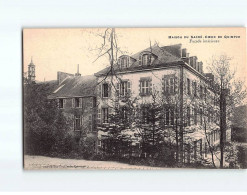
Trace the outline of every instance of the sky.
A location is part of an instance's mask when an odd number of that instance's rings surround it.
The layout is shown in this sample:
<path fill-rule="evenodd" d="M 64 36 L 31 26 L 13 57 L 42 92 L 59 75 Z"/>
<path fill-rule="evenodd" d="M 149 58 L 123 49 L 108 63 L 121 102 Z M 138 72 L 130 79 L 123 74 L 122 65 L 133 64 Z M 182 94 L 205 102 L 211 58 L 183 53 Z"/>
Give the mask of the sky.
<path fill-rule="evenodd" d="M 108 59 L 105 56 L 95 61 L 97 57 L 97 51 L 93 49 L 103 43 L 102 38 L 97 35 L 105 30 L 103 29 L 91 28 L 65 28 L 61 29 L 57 28 L 50 28 L 46 29 L 23 29 L 23 64 L 25 73 L 32 58 L 36 68 L 36 80 L 41 81 L 55 80 L 57 75 L 57 71 L 72 73 L 76 73 L 78 64 L 79 64 L 81 76 L 94 74 L 109 65 Z M 161 46 L 176 44 L 181 43 L 183 48 L 187 48 L 187 51 L 191 56 L 196 55 L 199 61 L 203 61 L 204 72 L 207 72 L 207 64 L 213 56 L 218 56 L 224 54 L 233 58 L 231 63 L 233 67 L 237 68 L 237 77 L 245 78 L 246 70 L 246 33 L 245 28 L 115 28 L 118 38 L 118 45 L 122 50 L 128 54 L 133 54 L 142 50 L 157 42 Z M 218 42 L 205 43 L 203 40 L 213 40 Z M 206 38 L 206 36 L 215 36 L 215 38 Z M 229 36 L 238 36 L 234 38 L 226 38 Z M 188 39 L 183 37 L 188 35 Z M 217 37 L 222 35 L 222 39 Z M 170 35 L 174 38 L 169 38 Z"/>

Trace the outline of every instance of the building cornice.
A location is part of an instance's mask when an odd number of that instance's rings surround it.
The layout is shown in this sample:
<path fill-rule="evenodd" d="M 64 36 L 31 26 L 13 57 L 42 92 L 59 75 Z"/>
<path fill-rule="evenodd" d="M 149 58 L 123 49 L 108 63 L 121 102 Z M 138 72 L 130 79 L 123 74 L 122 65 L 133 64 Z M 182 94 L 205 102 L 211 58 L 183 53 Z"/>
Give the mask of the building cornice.
<path fill-rule="evenodd" d="M 207 81 L 207 78 L 203 75 L 197 71 L 189 65 L 183 61 L 173 62 L 173 63 L 158 64 L 158 65 L 146 67 L 147 68 L 138 69 L 138 67 L 135 67 L 135 69 L 129 70 L 127 69 L 129 68 L 122 70 L 124 71 L 116 71 L 116 74 L 126 74 L 133 73 L 146 72 L 155 70 L 159 70 L 172 68 L 182 66 L 184 67 L 193 73 L 197 76 L 206 81 Z M 104 73 L 100 74 L 95 74 L 96 77 L 106 76 L 106 74 Z"/>

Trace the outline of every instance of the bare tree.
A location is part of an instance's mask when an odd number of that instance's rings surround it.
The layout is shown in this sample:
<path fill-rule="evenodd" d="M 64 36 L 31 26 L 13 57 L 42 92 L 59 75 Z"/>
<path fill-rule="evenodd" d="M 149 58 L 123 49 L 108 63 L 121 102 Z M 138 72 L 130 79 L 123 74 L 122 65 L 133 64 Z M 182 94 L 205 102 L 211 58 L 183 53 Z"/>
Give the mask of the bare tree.
<path fill-rule="evenodd" d="M 213 81 L 215 85 L 213 85 L 217 88 L 219 96 L 220 114 L 220 153 L 221 151 L 220 167 L 223 168 L 225 143 L 226 143 L 226 131 L 230 117 L 229 117 L 232 110 L 235 106 L 241 104 L 244 99 L 245 97 L 246 99 L 246 87 L 244 86 L 244 82 L 240 80 L 237 80 L 235 76 L 236 70 L 232 70 L 232 66 L 231 61 L 233 59 L 225 55 L 222 55 L 218 57 L 212 57 L 209 64 L 209 70 L 215 77 L 214 81 Z"/>

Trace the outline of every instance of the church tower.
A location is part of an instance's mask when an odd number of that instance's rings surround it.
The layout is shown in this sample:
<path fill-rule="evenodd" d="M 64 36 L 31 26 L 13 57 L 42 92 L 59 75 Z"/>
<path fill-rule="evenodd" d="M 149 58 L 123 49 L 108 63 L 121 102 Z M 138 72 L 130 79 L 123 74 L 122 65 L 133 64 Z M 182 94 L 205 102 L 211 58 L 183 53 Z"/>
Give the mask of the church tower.
<path fill-rule="evenodd" d="M 31 61 L 29 65 L 28 66 L 28 80 L 32 82 L 35 82 L 35 64 L 34 66 L 33 61 L 31 57 Z"/>

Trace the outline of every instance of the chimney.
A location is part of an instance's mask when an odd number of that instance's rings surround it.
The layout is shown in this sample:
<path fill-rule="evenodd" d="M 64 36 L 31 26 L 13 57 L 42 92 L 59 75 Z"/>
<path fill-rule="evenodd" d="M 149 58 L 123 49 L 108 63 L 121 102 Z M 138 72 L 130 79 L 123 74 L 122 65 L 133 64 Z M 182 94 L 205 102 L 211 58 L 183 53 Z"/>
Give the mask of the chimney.
<path fill-rule="evenodd" d="M 187 56 L 186 57 L 187 51 L 186 47 L 185 49 L 184 47 L 182 50 L 182 58 L 186 58 Z"/>
<path fill-rule="evenodd" d="M 193 68 L 197 70 L 197 56 L 193 56 Z"/>
<path fill-rule="evenodd" d="M 75 73 L 75 76 L 81 76 L 81 74 L 79 72 L 79 63 L 77 66 L 77 73 Z"/>
<path fill-rule="evenodd" d="M 189 65 L 190 65 L 190 62 L 189 53 L 185 53 L 185 57 L 182 58 L 183 61 Z"/>
<path fill-rule="evenodd" d="M 189 57 L 189 62 L 190 62 L 189 64 L 192 68 L 193 66 L 193 57 Z"/>
<path fill-rule="evenodd" d="M 198 62 L 199 66 L 199 72 L 202 73 L 203 73 L 203 62 L 199 61 L 201 62 Z"/>

